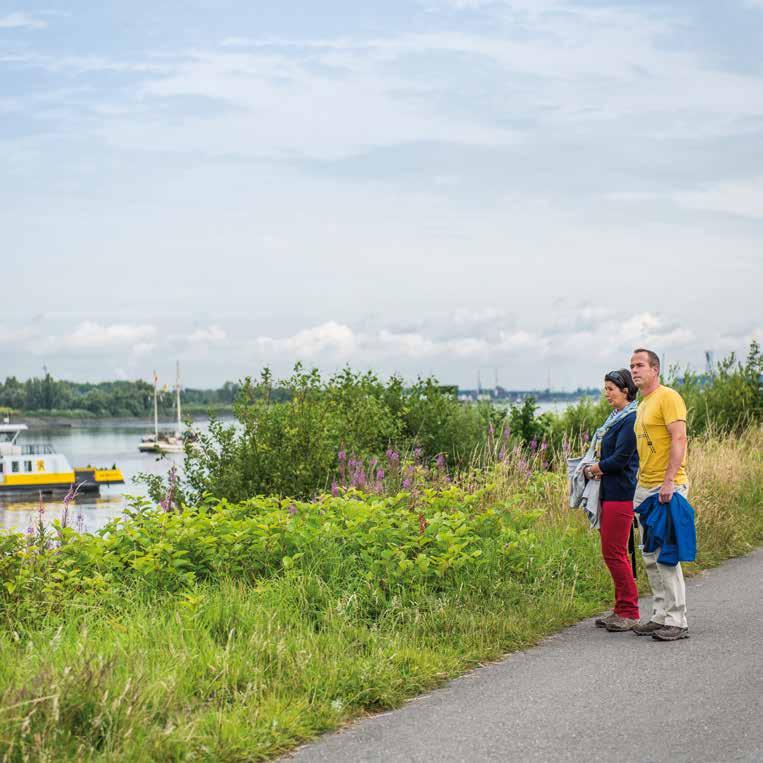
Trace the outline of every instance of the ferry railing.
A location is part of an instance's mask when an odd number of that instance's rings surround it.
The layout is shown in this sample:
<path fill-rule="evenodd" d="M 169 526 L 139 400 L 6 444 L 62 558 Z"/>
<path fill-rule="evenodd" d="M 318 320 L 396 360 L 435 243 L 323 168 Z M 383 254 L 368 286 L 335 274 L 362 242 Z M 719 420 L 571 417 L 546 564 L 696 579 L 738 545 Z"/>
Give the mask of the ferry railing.
<path fill-rule="evenodd" d="M 36 454 L 50 455 L 55 454 L 52 445 L 45 443 L 39 444 L 30 443 L 17 446 L 21 448 L 21 452 L 20 455 L 38 455 Z"/>

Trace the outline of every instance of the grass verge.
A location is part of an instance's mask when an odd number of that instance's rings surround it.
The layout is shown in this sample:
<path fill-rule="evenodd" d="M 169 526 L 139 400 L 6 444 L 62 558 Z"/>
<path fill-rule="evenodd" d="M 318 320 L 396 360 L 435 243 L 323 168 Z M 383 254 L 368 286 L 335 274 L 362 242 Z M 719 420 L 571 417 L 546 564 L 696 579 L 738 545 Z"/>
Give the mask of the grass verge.
<path fill-rule="evenodd" d="M 3 760 L 181 761 L 186 760 L 242 761 L 267 759 L 363 713 L 390 708 L 480 663 L 535 643 L 548 634 L 604 608 L 611 595 L 611 583 L 599 556 L 597 535 L 587 531 L 579 514 L 564 510 L 564 479 L 551 473 L 528 480 L 506 466 L 470 498 L 454 489 L 419 499 L 415 507 L 390 500 L 333 499 L 320 507 L 267 501 L 180 515 L 148 515 L 106 539 L 78 541 L 23 557 L 24 569 L 14 566 L 21 551 L 7 548 L 3 560 L 5 627 L 0 635 L 0 752 Z M 761 432 L 750 431 L 741 438 L 695 442 L 691 455 L 692 501 L 697 510 L 700 554 L 695 570 L 749 550 L 763 539 Z"/>

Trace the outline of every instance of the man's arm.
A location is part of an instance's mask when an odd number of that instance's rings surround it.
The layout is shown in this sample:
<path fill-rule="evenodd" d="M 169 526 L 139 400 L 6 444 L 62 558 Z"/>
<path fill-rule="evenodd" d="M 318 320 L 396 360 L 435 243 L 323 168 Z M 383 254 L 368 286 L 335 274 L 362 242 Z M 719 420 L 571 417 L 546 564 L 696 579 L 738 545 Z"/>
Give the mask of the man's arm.
<path fill-rule="evenodd" d="M 668 424 L 667 427 L 671 437 L 671 442 L 668 467 L 665 476 L 664 481 L 659 490 L 659 502 L 666 503 L 670 501 L 675 490 L 674 478 L 680 468 L 685 456 L 687 444 L 687 435 L 686 422 L 679 420 Z"/>

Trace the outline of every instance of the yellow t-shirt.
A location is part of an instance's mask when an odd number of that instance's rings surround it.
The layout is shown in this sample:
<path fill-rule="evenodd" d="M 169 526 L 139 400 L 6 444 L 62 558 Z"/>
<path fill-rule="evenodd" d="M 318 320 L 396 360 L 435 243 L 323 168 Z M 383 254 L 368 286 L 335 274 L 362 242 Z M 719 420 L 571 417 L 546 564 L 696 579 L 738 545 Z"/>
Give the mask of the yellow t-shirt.
<path fill-rule="evenodd" d="M 662 485 L 668 467 L 671 442 L 671 438 L 667 425 L 677 421 L 686 421 L 687 413 L 685 404 L 679 393 L 669 387 L 659 386 L 656 390 L 642 399 L 638 406 L 635 427 L 639 460 L 638 484 L 650 488 Z M 685 469 L 686 455 L 674 479 L 675 484 L 679 485 L 687 482 Z"/>

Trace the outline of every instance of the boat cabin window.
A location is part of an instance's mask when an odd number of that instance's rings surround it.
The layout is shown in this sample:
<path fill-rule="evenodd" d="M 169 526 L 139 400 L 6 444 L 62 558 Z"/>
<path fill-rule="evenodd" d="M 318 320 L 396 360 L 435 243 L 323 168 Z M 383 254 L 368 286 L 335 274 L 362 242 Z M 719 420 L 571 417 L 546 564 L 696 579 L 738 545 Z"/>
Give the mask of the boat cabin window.
<path fill-rule="evenodd" d="M 19 472 L 19 461 L 15 460 L 11 462 L 11 468 L 12 472 L 16 473 Z"/>
<path fill-rule="evenodd" d="M 24 468 L 26 472 L 32 472 L 32 460 L 28 460 L 24 462 Z"/>
<path fill-rule="evenodd" d="M 4 471 L 4 463 L 1 459 L 0 461 L 0 473 L 1 475 Z"/>

